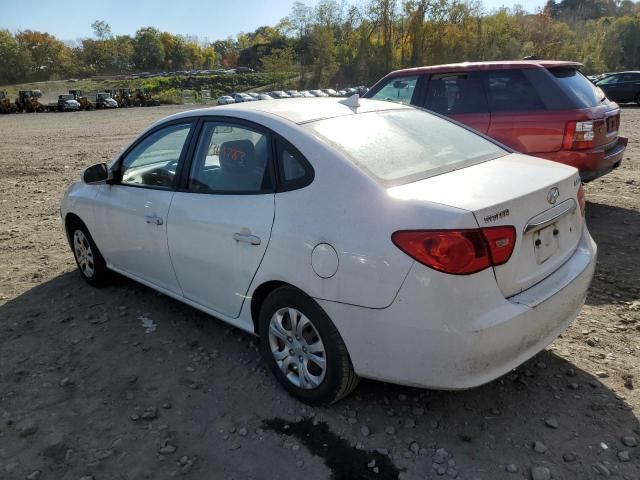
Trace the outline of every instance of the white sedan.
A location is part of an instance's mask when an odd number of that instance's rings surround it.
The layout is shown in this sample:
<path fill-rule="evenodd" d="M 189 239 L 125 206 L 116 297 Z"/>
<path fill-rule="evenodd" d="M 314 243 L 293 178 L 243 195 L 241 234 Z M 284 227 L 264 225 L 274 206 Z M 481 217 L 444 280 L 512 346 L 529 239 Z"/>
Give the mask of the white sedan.
<path fill-rule="evenodd" d="M 578 172 L 572 167 L 517 154 L 451 121 L 412 107 L 371 100 L 352 98 L 295 99 L 287 102 L 257 102 L 183 112 L 157 122 L 139 136 L 111 163 L 91 166 L 63 197 L 61 211 L 68 238 L 82 276 L 92 285 L 103 285 L 113 270 L 260 337 L 261 351 L 275 376 L 289 392 L 306 403 L 331 403 L 350 393 L 362 377 L 436 389 L 463 389 L 480 385 L 501 376 L 545 348 L 570 324 L 582 307 L 595 266 L 596 248 L 584 222 L 584 197 Z"/>
<path fill-rule="evenodd" d="M 227 105 L 235 103 L 235 101 L 233 97 L 225 95 L 226 96 L 220 96 L 217 100 L 217 104 L 220 105 Z"/>

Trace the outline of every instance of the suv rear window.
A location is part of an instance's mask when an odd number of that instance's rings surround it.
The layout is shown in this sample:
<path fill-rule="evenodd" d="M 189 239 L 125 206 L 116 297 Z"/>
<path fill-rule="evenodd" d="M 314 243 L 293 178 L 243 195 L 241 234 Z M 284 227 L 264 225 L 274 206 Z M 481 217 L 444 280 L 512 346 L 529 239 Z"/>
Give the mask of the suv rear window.
<path fill-rule="evenodd" d="M 549 70 L 554 76 L 562 89 L 576 104 L 576 108 L 589 108 L 597 106 L 603 100 L 603 96 L 599 93 L 597 89 L 587 78 L 574 68 L 553 68 Z"/>
<path fill-rule="evenodd" d="M 306 125 L 327 142 L 345 155 L 350 161 L 386 186 L 399 185 L 496 158 L 508 153 L 492 142 L 468 130 L 440 117 L 418 109 L 403 109 L 372 112 L 342 116 L 311 122 Z"/>

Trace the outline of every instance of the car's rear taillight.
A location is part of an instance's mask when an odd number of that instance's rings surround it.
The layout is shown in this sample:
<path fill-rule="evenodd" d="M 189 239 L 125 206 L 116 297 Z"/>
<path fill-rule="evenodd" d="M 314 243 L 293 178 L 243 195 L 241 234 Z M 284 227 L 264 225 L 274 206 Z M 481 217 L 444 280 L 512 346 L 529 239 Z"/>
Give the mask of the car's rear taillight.
<path fill-rule="evenodd" d="M 582 184 L 580 184 L 577 194 L 577 198 L 580 209 L 582 216 L 586 215 L 585 214 L 586 205 L 586 201 L 584 189 Z"/>
<path fill-rule="evenodd" d="M 569 121 L 566 125 L 563 143 L 563 148 L 570 150 L 579 150 L 592 148 L 595 144 L 595 136 L 594 121 Z"/>
<path fill-rule="evenodd" d="M 491 266 L 495 266 L 505 263 L 512 254 L 516 235 L 514 227 L 492 227 L 480 229 L 448 230 L 412 230 L 395 232 L 392 236 L 393 243 L 404 252 L 425 266 L 447 273 L 463 275 L 475 273 Z"/>

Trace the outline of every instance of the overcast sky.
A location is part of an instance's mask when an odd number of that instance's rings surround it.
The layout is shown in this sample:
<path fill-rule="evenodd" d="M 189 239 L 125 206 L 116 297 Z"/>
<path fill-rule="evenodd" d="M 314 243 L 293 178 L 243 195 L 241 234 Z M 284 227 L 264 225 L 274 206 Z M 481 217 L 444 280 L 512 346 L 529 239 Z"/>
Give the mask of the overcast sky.
<path fill-rule="evenodd" d="M 63 40 L 68 41 L 92 36 L 91 24 L 95 19 L 103 20 L 110 24 L 114 34 L 133 34 L 142 26 L 152 26 L 171 33 L 196 36 L 212 41 L 232 36 L 242 31 L 252 31 L 263 25 L 273 25 L 289 13 L 295 0 L 208 0 L 99 0 L 0 0 L 0 29 L 8 29 L 13 32 L 28 29 L 48 32 Z M 510 2 L 499 0 L 483 0 L 485 7 L 491 9 L 519 4 L 531 12 L 545 4 L 545 0 L 522 0 L 518 2 Z M 306 0 L 306 4 L 313 6 L 318 1 Z"/>

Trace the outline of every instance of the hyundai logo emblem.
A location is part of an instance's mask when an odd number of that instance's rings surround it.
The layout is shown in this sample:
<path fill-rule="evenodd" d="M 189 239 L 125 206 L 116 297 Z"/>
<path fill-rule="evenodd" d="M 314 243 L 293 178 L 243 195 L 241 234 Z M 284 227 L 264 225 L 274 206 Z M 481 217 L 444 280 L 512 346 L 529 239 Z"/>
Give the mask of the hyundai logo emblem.
<path fill-rule="evenodd" d="M 560 194 L 559 190 L 557 187 L 553 187 L 548 191 L 547 196 L 547 201 L 551 204 L 555 204 Z"/>

